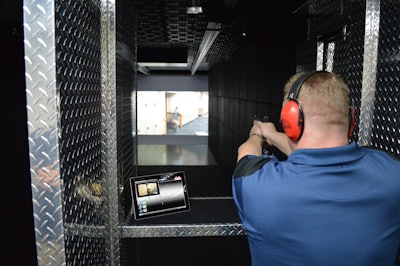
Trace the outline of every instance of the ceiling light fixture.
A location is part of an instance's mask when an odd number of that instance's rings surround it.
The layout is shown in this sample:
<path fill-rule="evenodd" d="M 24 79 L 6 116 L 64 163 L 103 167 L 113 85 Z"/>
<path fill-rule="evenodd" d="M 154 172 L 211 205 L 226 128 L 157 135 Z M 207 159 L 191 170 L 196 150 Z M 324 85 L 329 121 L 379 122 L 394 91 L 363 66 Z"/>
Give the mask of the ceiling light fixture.
<path fill-rule="evenodd" d="M 187 7 L 187 9 L 186 13 L 189 14 L 199 14 L 203 12 L 202 9 L 202 7 L 201 7 L 195 6 L 197 7 Z"/>
<path fill-rule="evenodd" d="M 144 67 L 157 68 L 170 67 L 183 68 L 187 68 L 188 64 L 186 63 L 176 63 L 158 62 L 140 62 L 139 64 Z"/>
<path fill-rule="evenodd" d="M 137 64 L 137 70 L 142 73 L 146 75 L 149 75 L 150 74 L 150 70 L 146 67 L 139 64 Z"/>
<path fill-rule="evenodd" d="M 191 74 L 194 75 L 197 69 L 201 63 L 208 52 L 208 51 L 214 42 L 219 33 L 221 29 L 221 23 L 211 22 L 209 22 L 198 50 L 193 64 L 192 65 L 191 70 Z"/>
<path fill-rule="evenodd" d="M 186 13 L 189 14 L 199 14 L 203 12 L 202 7 L 200 5 L 199 0 L 190 0 L 188 4 L 187 10 Z"/>

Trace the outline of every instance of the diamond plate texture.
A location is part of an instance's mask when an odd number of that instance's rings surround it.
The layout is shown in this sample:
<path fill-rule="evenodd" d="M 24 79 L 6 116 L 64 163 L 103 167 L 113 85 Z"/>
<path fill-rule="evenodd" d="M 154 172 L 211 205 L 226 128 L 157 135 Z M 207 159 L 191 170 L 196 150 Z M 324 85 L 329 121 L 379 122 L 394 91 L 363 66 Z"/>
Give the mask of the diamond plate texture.
<path fill-rule="evenodd" d="M 375 108 L 376 75 L 377 69 L 378 37 L 379 38 L 380 8 L 380 1 L 374 0 L 367 0 L 366 3 L 365 28 L 364 49 L 363 77 L 361 97 L 361 103 L 359 125 L 359 145 L 370 145 L 371 131 L 373 124 L 373 112 Z"/>
<path fill-rule="evenodd" d="M 124 217 L 129 211 L 131 201 L 128 178 L 137 174 L 137 149 L 133 148 L 137 146 L 136 117 L 136 90 L 137 73 L 136 60 L 137 56 L 136 51 L 136 24 L 133 16 L 134 12 L 133 6 L 129 4 L 129 1 L 118 1 L 116 7 L 117 7 L 116 48 L 116 61 L 117 65 L 116 72 L 116 89 L 117 105 L 116 109 L 117 115 L 117 152 L 119 165 L 118 170 L 118 187 L 127 189 L 122 196 L 122 203 L 124 211 Z"/>
<path fill-rule="evenodd" d="M 116 79 L 116 4 L 114 0 L 104 1 L 101 2 L 101 31 L 100 35 L 101 51 L 101 76 L 102 80 L 101 101 L 102 114 L 101 121 L 102 126 L 101 130 L 102 156 L 101 156 L 103 184 L 105 200 L 103 214 L 105 221 L 105 236 L 106 249 L 105 253 L 107 257 L 106 265 L 120 265 L 120 242 L 119 219 L 118 214 L 119 210 L 118 189 L 117 132 L 116 123 L 117 125 L 117 115 L 116 108 L 117 104 Z"/>
<path fill-rule="evenodd" d="M 388 151 L 395 155 L 400 156 L 400 112 L 399 108 L 400 104 L 400 52 L 399 48 L 400 38 L 400 1 L 384 0 L 380 2 L 380 12 L 381 16 L 379 30 L 379 39 L 377 61 L 376 90 L 375 95 L 375 107 L 373 111 L 373 123 L 372 132 L 370 140 L 370 144 L 374 147 Z"/>
<path fill-rule="evenodd" d="M 61 174 L 64 181 L 64 220 L 67 224 L 72 224 L 92 226 L 104 226 L 108 217 L 104 215 L 107 198 L 104 190 L 105 182 L 102 171 L 102 128 L 102 84 L 101 65 L 102 61 L 101 40 L 101 6 L 100 1 L 61 1 L 56 1 L 55 19 L 56 23 L 57 77 L 57 86 L 59 90 L 61 119 L 60 124 L 61 136 L 60 140 Z M 107 265 L 107 244 L 105 240 L 107 236 L 104 233 L 96 237 L 74 236 L 67 235 L 65 239 L 67 265 Z"/>
<path fill-rule="evenodd" d="M 56 67 L 55 60 L 56 54 L 54 28 L 54 3 L 50 1 L 25 1 L 23 6 L 24 14 L 25 71 L 29 140 L 29 148 L 32 194 L 36 244 L 38 265 L 65 265 L 65 252 L 62 210 L 62 191 L 59 167 L 59 131 L 57 125 L 59 121 L 58 98 L 56 86 Z"/>
<path fill-rule="evenodd" d="M 348 85 L 350 90 L 349 99 L 350 97 L 350 104 L 355 108 L 355 115 L 358 123 L 350 140 L 356 141 L 358 140 L 359 122 L 361 102 L 361 94 L 362 88 L 364 55 L 365 19 L 365 1 L 359 1 L 357 2 L 353 1 L 350 12 L 351 14 L 348 18 L 340 27 L 346 30 L 344 34 L 334 40 L 335 44 L 335 49 L 333 63 L 333 71 L 341 75 Z"/>
<path fill-rule="evenodd" d="M 24 5 L 25 43 L 29 134 L 35 226 L 39 265 L 110 265 L 119 264 L 118 185 L 117 172 L 115 110 L 115 68 L 110 62 L 115 62 L 115 58 L 108 56 L 115 54 L 115 20 L 115 3 L 108 1 L 63 1 L 32 1 Z M 87 236 L 87 234 L 64 235 L 64 230 L 72 225 L 87 226 L 85 231 L 98 233 Z"/>
<path fill-rule="evenodd" d="M 118 196 L 111 207 L 115 210 L 120 210 L 120 217 L 114 216 L 119 219 L 109 226 L 118 225 L 123 221 L 128 214 L 131 202 L 129 182 L 129 177 L 137 175 L 137 149 L 136 116 L 137 67 L 136 36 L 136 22 L 134 18 L 135 11 L 130 1 L 116 1 L 116 28 L 115 32 L 116 38 L 116 74 L 115 78 L 116 86 L 116 124 L 117 147 L 118 183 L 113 184 L 115 190 L 113 195 Z M 131 251 L 126 249 L 122 241 L 119 241 L 121 237 L 119 227 L 113 229 L 118 231 L 118 242 L 114 244 L 114 248 L 120 247 L 120 263 L 124 264 L 126 253 Z"/>
<path fill-rule="evenodd" d="M 188 237 L 211 236 L 230 236 L 245 235 L 246 233 L 241 223 L 235 223 L 217 224 L 195 224 L 191 225 L 187 224 L 177 225 L 152 225 L 130 226 L 124 226 L 122 232 L 123 237 L 128 238 L 134 237 L 132 238 L 155 237 Z"/>

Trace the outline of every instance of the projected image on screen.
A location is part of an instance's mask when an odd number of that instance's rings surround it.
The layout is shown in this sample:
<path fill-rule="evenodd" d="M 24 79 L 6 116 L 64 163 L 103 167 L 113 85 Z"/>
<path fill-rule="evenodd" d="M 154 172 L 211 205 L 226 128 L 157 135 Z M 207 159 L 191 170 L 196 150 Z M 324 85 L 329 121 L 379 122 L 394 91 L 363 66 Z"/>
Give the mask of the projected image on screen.
<path fill-rule="evenodd" d="M 157 195 L 159 194 L 158 183 L 156 182 L 151 182 L 147 183 L 137 184 L 138 197 L 140 197 L 152 195 Z"/>
<path fill-rule="evenodd" d="M 189 210 L 188 196 L 183 172 L 175 172 L 173 173 L 167 173 L 150 176 L 145 176 L 133 178 L 131 179 L 131 183 L 135 218 L 137 219 L 182 211 Z"/>

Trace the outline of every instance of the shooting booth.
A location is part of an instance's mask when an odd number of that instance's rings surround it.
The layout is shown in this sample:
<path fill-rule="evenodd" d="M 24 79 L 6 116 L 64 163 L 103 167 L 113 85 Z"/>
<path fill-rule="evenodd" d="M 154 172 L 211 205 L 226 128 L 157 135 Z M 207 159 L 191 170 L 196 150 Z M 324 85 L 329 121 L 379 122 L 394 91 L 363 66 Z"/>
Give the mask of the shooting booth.
<path fill-rule="evenodd" d="M 28 117 L 29 149 L 37 256 L 38 265 L 127 265 L 127 256 L 140 257 L 141 248 L 137 245 L 135 250 L 127 249 L 127 239 L 159 238 L 161 242 L 166 238 L 234 237 L 247 235 L 238 219 L 231 196 L 191 197 L 190 193 L 185 205 L 181 206 L 185 211 L 149 219 L 134 219 L 132 200 L 131 178 L 138 175 L 138 157 L 136 123 L 137 58 L 134 11 L 129 0 L 120 1 L 94 0 L 84 1 L 39 0 L 23 2 L 27 111 Z M 358 123 L 352 139 L 362 145 L 370 145 L 400 156 L 399 128 L 400 26 L 400 5 L 398 1 L 385 0 L 347 1 L 323 1 L 309 0 L 294 14 L 310 16 L 307 40 L 297 45 L 296 67 L 298 71 L 329 70 L 340 74 L 350 86 L 352 101 Z M 239 53 L 230 62 L 222 64 L 209 72 L 210 133 L 209 144 L 218 164 L 230 170 L 234 167 L 236 150 L 248 133 L 248 126 L 241 120 L 261 110 L 271 110 L 271 118 L 278 120 L 281 97 L 271 104 L 270 100 L 256 96 L 265 88 L 256 84 L 249 86 L 241 81 L 249 64 L 262 70 L 262 64 L 244 60 L 246 53 Z M 148 200 L 144 205 L 140 200 L 136 203 L 142 210 L 152 208 Z M 220 80 L 229 80 L 235 85 L 229 88 Z M 144 193 L 154 192 L 155 186 L 150 185 L 148 191 L 137 188 Z M 255 50 L 256 55 L 272 51 Z"/>

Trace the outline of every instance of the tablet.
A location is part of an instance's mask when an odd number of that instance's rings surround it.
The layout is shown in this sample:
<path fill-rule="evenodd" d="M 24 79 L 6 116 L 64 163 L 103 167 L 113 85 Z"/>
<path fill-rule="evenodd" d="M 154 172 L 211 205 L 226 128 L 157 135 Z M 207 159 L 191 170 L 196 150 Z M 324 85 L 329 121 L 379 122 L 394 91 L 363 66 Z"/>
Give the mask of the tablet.
<path fill-rule="evenodd" d="M 190 210 L 190 206 L 188 192 L 186 185 L 185 173 L 183 171 L 173 172 L 131 177 L 130 179 L 130 183 L 132 199 L 132 207 L 135 220 L 176 213 Z"/>

